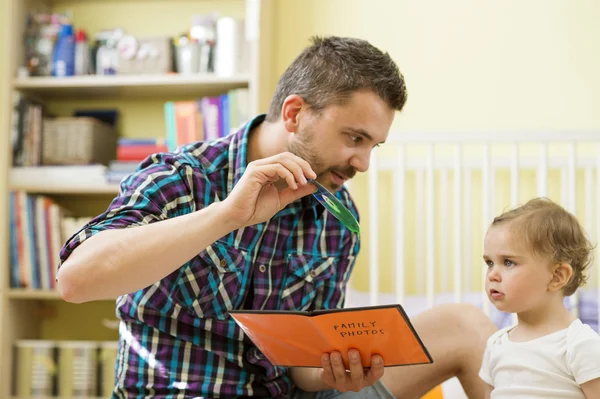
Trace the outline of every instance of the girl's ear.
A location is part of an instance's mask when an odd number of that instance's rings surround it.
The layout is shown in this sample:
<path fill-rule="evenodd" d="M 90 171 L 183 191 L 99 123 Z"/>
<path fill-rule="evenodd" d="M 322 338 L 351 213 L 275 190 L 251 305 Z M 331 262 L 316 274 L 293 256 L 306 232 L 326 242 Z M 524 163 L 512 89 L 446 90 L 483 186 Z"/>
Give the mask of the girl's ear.
<path fill-rule="evenodd" d="M 552 278 L 549 284 L 548 289 L 553 292 L 559 291 L 565 287 L 568 283 L 573 275 L 573 269 L 570 264 L 566 263 L 562 263 L 554 265 Z"/>

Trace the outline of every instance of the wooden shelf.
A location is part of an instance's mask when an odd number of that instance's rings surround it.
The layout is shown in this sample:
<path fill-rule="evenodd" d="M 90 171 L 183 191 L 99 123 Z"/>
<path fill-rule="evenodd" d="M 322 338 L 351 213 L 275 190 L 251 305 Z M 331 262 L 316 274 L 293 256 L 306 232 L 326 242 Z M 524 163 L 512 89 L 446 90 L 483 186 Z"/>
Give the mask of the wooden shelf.
<path fill-rule="evenodd" d="M 210 74 L 186 75 L 170 74 L 166 75 L 148 75 L 78 76 L 62 78 L 46 77 L 33 77 L 13 80 L 13 89 L 43 98 L 81 98 L 130 97 L 186 97 L 210 95 L 225 92 L 230 89 L 248 87 L 250 79 L 249 75 L 238 75 L 230 77 L 222 77 Z"/>
<path fill-rule="evenodd" d="M 11 397 L 11 399 L 69 399 L 67 398 L 57 397 L 51 396 L 53 397 L 40 397 L 38 396 L 34 398 L 28 397 Z M 99 397 L 98 398 L 94 397 L 79 397 L 77 398 L 86 399 L 103 399 Z"/>
<path fill-rule="evenodd" d="M 49 290 L 17 288 L 13 288 L 6 291 L 8 298 L 12 299 L 21 300 L 57 300 L 61 301 L 63 300 L 59 292 L 55 290 Z M 115 301 L 115 299 L 105 299 L 99 301 L 103 302 L 110 301 Z"/>
<path fill-rule="evenodd" d="M 14 190 L 22 190 L 30 193 L 67 194 L 118 194 L 119 185 L 106 183 L 104 179 L 104 172 L 106 168 L 100 165 L 95 166 L 71 166 L 59 167 L 51 166 L 12 168 L 9 172 L 9 189 Z"/>
<path fill-rule="evenodd" d="M 89 185 L 81 184 L 81 185 L 65 183 L 57 183 L 55 184 L 50 182 L 47 184 L 37 184 L 33 185 L 29 184 L 10 184 L 10 190 L 22 190 L 29 193 L 46 194 L 117 194 L 119 186 L 111 184 L 97 185 Z"/>
<path fill-rule="evenodd" d="M 58 291 L 52 290 L 44 290 L 24 289 L 20 289 L 14 288 L 7 291 L 8 297 L 12 299 L 37 300 L 62 300 L 62 299 Z"/>

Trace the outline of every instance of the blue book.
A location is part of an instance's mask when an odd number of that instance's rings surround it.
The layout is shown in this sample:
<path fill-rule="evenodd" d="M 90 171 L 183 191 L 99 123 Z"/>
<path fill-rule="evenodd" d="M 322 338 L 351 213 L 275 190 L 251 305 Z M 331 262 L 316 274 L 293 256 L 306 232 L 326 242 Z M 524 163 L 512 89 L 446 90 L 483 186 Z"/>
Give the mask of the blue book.
<path fill-rule="evenodd" d="M 148 145 L 161 145 L 165 144 L 166 140 L 165 138 L 118 138 L 118 146 L 127 146 Z"/>
<path fill-rule="evenodd" d="M 28 219 L 29 223 L 29 231 L 31 254 L 32 276 L 31 288 L 37 289 L 41 289 L 40 266 L 39 253 L 37 249 L 37 230 L 35 224 L 35 197 L 28 195 L 27 198 L 27 202 L 29 217 Z"/>
<path fill-rule="evenodd" d="M 164 103 L 164 112 L 165 118 L 166 136 L 168 145 L 167 146 L 169 151 L 172 152 L 176 150 L 178 144 L 177 143 L 176 118 L 175 120 L 175 106 L 173 102 L 169 101 Z"/>
<path fill-rule="evenodd" d="M 11 288 L 20 288 L 19 264 L 18 241 L 16 226 L 16 214 L 17 210 L 16 203 L 16 193 L 12 190 L 9 194 L 10 236 L 10 282 Z"/>

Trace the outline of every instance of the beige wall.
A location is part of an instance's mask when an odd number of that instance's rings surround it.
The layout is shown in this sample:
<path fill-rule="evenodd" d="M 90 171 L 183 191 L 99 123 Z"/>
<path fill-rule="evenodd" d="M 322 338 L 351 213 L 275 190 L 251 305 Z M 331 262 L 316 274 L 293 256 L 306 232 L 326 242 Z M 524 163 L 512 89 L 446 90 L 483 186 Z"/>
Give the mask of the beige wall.
<path fill-rule="evenodd" d="M 409 99 L 404 111 L 396 117 L 391 134 L 402 134 L 402 130 L 479 130 L 600 129 L 600 45 L 600 2 L 593 0 L 570 1 L 564 0 L 511 0 L 499 2 L 468 0 L 445 1 L 441 0 L 304 0 L 300 2 L 278 1 L 276 10 L 275 71 L 278 76 L 309 41 L 311 35 L 332 35 L 355 36 L 366 39 L 389 53 L 397 62 L 407 81 Z M 391 219 L 386 209 L 391 209 L 388 175 L 380 180 L 383 200 L 379 205 L 382 209 L 379 251 L 382 255 L 381 289 L 392 291 L 392 264 Z M 369 249 L 366 188 L 365 176 L 356 179 L 353 189 L 362 217 L 363 246 L 355 274 L 354 286 L 361 290 L 368 290 L 367 259 Z M 480 220 L 473 220 L 473 245 L 469 247 L 476 272 L 475 281 L 480 282 L 482 228 Z M 530 173 L 522 175 L 523 197 L 534 195 L 535 175 Z M 476 176 L 473 185 L 473 207 L 481 209 L 477 192 L 481 186 Z M 407 260 L 409 265 L 417 264 L 409 236 Z M 413 213 L 407 213 L 406 232 L 415 231 Z M 414 288 L 414 266 L 408 273 L 408 293 Z M 507 198 L 496 198 L 500 210 L 509 204 Z M 415 209 L 413 196 L 407 199 L 407 209 Z M 508 188 L 506 177 L 499 176 L 497 183 Z M 556 181 L 552 180 L 550 193 L 556 193 Z M 409 184 L 414 184 L 409 175 Z"/>
<path fill-rule="evenodd" d="M 276 71 L 279 75 L 314 34 L 328 34 L 358 36 L 389 52 L 398 63 L 407 80 L 409 100 L 405 109 L 393 127 L 405 129 L 441 128 L 473 129 L 599 128 L 600 115 L 597 111 L 600 99 L 600 53 L 597 49 L 600 35 L 600 2 L 593 0 L 570 1 L 566 0 L 511 0 L 499 2 L 467 0 L 444 1 L 440 0 L 307 0 L 277 2 Z"/>

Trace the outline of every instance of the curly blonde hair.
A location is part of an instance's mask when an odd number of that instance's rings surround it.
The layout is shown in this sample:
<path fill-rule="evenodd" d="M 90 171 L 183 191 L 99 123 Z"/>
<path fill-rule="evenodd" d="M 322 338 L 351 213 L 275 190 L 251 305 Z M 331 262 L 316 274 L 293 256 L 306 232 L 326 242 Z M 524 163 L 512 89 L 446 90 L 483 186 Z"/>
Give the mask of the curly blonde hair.
<path fill-rule="evenodd" d="M 523 205 L 503 213 L 492 221 L 492 226 L 511 222 L 511 230 L 517 238 L 522 239 L 531 250 L 533 255 L 540 256 L 554 263 L 567 263 L 573 268 L 573 275 L 563 289 L 565 296 L 570 296 L 588 280 L 586 273 L 592 261 L 592 255 L 593 247 L 576 217 L 554 202 L 546 198 L 535 198 Z"/>

